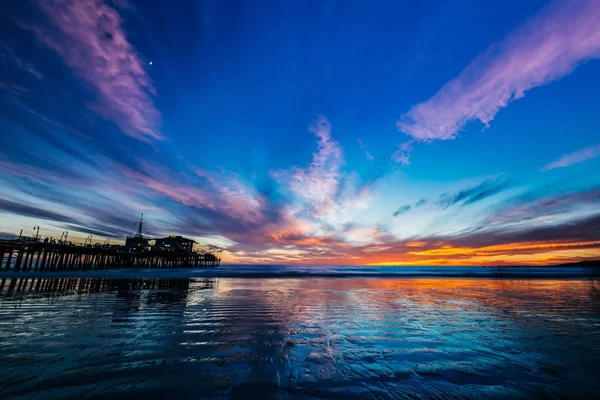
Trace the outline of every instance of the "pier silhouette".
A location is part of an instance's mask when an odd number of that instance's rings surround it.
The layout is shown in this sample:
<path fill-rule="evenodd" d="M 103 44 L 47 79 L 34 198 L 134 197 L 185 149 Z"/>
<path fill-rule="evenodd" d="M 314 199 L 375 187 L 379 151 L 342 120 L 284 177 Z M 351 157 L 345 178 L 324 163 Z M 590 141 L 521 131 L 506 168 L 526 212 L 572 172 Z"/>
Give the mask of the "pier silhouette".
<path fill-rule="evenodd" d="M 20 241 L 0 241 L 0 269 L 5 270 L 20 271 L 43 270 L 76 269 L 134 268 L 167 268 L 190 267 L 215 267 L 220 265 L 220 260 L 215 254 L 189 251 L 181 251 L 180 249 L 166 250 L 162 248 L 152 248 L 141 251 L 131 252 L 124 246 L 109 246 L 103 247 L 53 243 L 46 243 L 35 241 Z"/>
<path fill-rule="evenodd" d="M 31 238 L 22 236 L 22 231 L 18 238 L 12 239 L 0 239 L 0 270 L 23 271 L 124 268 L 169 268 L 192 267 L 216 267 L 220 265 L 220 258 L 211 252 L 205 251 L 194 251 L 195 240 L 175 235 L 153 239 L 143 233 L 143 213 L 135 235 L 126 238 L 124 245 L 110 245 L 108 238 L 103 244 L 97 243 L 93 245 L 91 235 L 87 237 L 83 245 L 78 245 L 66 240 L 68 232 L 63 232 L 59 241 L 48 238 L 41 240 L 39 233 L 39 224 L 34 227 L 35 237 Z"/>

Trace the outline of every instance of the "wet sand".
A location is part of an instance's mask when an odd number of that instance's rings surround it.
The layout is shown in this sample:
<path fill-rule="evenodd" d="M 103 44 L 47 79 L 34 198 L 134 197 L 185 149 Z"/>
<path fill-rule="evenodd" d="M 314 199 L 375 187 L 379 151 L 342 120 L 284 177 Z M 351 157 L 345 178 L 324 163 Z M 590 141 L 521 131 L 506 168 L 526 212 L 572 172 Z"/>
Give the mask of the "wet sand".
<path fill-rule="evenodd" d="M 327 398 L 593 398 L 600 390 L 600 282 L 590 279 L 378 278 L 236 278 L 172 279 L 5 278 L 0 293 L 0 399 L 125 398 Z"/>

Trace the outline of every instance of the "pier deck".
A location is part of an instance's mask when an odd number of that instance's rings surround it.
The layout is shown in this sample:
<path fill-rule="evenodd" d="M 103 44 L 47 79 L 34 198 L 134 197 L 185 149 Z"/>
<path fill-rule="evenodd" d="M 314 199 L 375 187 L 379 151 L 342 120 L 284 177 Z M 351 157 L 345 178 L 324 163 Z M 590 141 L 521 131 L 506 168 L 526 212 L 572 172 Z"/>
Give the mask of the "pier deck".
<path fill-rule="evenodd" d="M 34 242 L 0 241 L 0 270 L 22 271 L 35 270 L 80 269 L 133 268 L 166 268 L 189 267 L 216 267 L 220 265 L 220 260 L 212 254 L 205 254 L 193 252 L 158 251 L 147 251 L 130 253 L 121 248 L 113 248 L 82 246 L 75 245 Z"/>

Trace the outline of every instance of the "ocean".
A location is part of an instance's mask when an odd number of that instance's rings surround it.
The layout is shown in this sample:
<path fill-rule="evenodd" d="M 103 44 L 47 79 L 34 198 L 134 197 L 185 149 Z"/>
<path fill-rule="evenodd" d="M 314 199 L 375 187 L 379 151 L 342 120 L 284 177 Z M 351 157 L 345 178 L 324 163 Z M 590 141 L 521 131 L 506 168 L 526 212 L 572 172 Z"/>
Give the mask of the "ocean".
<path fill-rule="evenodd" d="M 0 399 L 238 398 L 307 399 L 324 398 L 349 399 L 550 398 L 594 398 L 600 390 L 600 274 L 593 268 L 532 268 L 422 267 L 418 268 L 227 266 L 209 270 L 120 270 L 29 273 L 5 273 L 0 282 Z"/>

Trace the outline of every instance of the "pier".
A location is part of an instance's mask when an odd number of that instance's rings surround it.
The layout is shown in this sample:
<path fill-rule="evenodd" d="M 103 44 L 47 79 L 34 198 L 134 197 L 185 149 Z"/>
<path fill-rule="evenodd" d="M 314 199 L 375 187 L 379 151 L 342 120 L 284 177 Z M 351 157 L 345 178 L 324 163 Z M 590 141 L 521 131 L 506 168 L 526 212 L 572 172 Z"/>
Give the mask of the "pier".
<path fill-rule="evenodd" d="M 0 270 L 25 271 L 88 269 L 131 268 L 167 268 L 190 267 L 216 267 L 220 265 L 220 259 L 212 254 L 187 251 L 155 249 L 133 252 L 122 246 L 111 247 L 82 246 L 69 244 L 47 243 L 35 241 L 0 241 Z"/>

